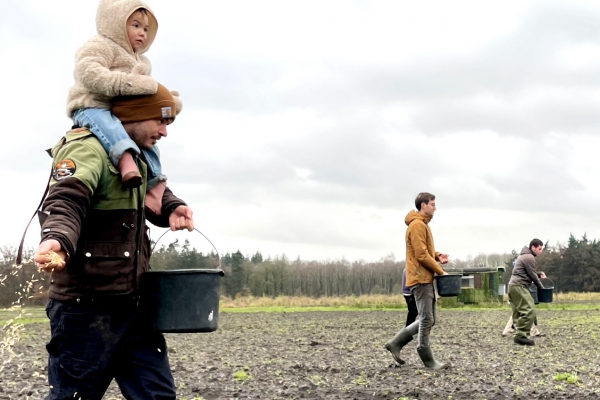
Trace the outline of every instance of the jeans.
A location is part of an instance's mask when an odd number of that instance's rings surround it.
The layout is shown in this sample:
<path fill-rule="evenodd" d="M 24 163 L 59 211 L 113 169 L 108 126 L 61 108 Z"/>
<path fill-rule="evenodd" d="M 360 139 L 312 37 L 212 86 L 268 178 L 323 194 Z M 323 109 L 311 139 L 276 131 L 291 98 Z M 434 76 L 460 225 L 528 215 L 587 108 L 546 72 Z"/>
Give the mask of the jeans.
<path fill-rule="evenodd" d="M 148 182 L 147 189 L 149 190 L 153 188 L 158 183 L 162 181 L 166 181 L 167 179 L 166 175 L 163 175 L 161 171 L 160 152 L 157 146 L 155 144 L 151 150 L 142 150 L 143 158 L 146 163 L 148 167 Z"/>
<path fill-rule="evenodd" d="M 418 312 L 418 321 L 414 322 L 418 324 L 418 348 L 424 348 L 429 347 L 429 336 L 432 328 L 435 324 L 436 318 L 436 305 L 434 285 L 432 284 L 418 284 L 410 288 L 416 301 Z"/>
<path fill-rule="evenodd" d="M 51 340 L 46 346 L 49 354 L 48 369 L 48 377 L 50 391 L 44 400 L 72 399 L 101 400 L 114 377 L 125 399 L 129 400 L 150 399 L 176 399 L 175 386 L 169 366 L 166 343 L 162 334 L 145 329 L 137 316 L 137 302 L 130 297 L 118 301 L 112 300 L 108 305 L 104 300 L 90 301 L 61 301 L 50 299 L 46 308 L 51 328 Z"/>
<path fill-rule="evenodd" d="M 429 347 L 429 336 L 432 328 L 435 324 L 436 316 L 435 297 L 435 293 L 433 284 L 418 284 L 411 287 L 411 291 L 415 299 L 418 315 L 417 320 L 412 323 L 401 330 L 401 332 L 405 332 L 412 336 L 418 334 L 418 349 Z"/>
<path fill-rule="evenodd" d="M 123 127 L 122 123 L 111 113 L 109 109 L 93 108 L 75 110 L 73 117 L 73 122 L 77 125 L 88 128 L 98 139 L 107 153 L 113 165 L 117 166 L 120 158 L 125 151 L 129 151 L 135 155 L 140 155 L 140 149 L 136 144 L 129 136 Z M 144 158 L 148 167 L 148 189 L 150 189 L 160 181 L 165 181 L 167 177 L 162 174 L 161 168 L 160 155 L 157 146 L 153 146 L 152 150 L 143 150 Z"/>

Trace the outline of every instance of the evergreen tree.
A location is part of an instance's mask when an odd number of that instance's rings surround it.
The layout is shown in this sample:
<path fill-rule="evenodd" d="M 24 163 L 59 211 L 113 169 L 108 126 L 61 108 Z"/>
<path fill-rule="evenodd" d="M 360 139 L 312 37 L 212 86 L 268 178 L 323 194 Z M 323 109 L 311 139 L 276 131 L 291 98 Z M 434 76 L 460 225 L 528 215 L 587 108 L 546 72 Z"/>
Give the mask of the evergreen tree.
<path fill-rule="evenodd" d="M 239 293 L 241 293 L 245 283 L 245 272 L 243 267 L 244 263 L 244 257 L 239 250 L 231 255 L 231 274 L 227 281 L 227 294 L 232 297 Z"/>
<path fill-rule="evenodd" d="M 250 261 L 254 264 L 259 264 L 263 262 L 263 258 L 262 254 L 258 251 L 252 256 Z"/>

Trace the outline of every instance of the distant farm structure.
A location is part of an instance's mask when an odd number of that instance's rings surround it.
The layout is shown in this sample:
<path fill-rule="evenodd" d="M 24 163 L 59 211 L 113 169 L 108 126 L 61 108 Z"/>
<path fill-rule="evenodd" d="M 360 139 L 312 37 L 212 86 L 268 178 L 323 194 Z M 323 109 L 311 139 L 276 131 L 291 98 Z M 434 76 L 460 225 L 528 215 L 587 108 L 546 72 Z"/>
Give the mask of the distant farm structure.
<path fill-rule="evenodd" d="M 462 274 L 462 278 L 461 293 L 456 298 L 456 302 L 466 304 L 476 304 L 489 302 L 502 301 L 503 297 L 506 292 L 506 285 L 503 279 L 505 271 L 505 266 L 491 266 L 487 267 L 449 268 L 445 268 L 445 271 L 451 274 Z"/>

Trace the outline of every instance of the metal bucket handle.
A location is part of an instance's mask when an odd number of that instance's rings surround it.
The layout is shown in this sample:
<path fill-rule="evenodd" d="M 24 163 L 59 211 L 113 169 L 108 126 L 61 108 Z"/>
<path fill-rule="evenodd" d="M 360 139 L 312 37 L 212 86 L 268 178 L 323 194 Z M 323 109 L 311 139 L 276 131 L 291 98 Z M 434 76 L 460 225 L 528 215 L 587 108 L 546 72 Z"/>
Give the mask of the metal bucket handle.
<path fill-rule="evenodd" d="M 548 281 L 552 284 L 551 288 L 554 288 L 555 287 L 555 283 L 550 278 L 546 277 L 547 278 L 540 278 L 540 280 L 544 286 L 546 288 L 550 288 L 550 287 L 546 287 L 546 284 L 541 280 Z"/>
<path fill-rule="evenodd" d="M 194 231 L 198 232 L 200 234 L 211 244 L 217 255 L 217 257 L 219 265 L 219 269 L 221 269 L 221 261 L 219 253 L 216 247 L 210 240 L 207 236 L 206 236 L 200 231 L 196 228 L 194 228 Z M 158 239 L 156 240 L 152 249 L 151 253 L 153 253 L 156 246 L 162 237 L 172 230 L 168 229 L 160 235 Z"/>

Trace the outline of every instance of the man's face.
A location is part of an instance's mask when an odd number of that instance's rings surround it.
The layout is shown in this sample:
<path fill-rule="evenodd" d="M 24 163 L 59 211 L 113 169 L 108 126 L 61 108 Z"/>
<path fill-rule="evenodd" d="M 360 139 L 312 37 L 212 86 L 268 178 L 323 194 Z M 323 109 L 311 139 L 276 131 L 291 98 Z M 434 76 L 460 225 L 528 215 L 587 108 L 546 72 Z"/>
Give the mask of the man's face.
<path fill-rule="evenodd" d="M 535 256 L 539 256 L 542 252 L 543 248 L 543 246 L 541 245 L 537 247 L 532 247 L 531 250 Z"/>
<path fill-rule="evenodd" d="M 435 200 L 429 200 L 428 204 L 422 203 L 421 204 L 421 209 L 424 213 L 426 215 L 432 217 L 436 209 L 436 205 Z"/>
<path fill-rule="evenodd" d="M 160 120 L 156 119 L 154 120 L 148 120 L 136 123 L 124 124 L 126 130 L 133 141 L 142 149 L 150 150 L 162 137 L 167 137 L 167 125 L 171 123 L 173 119 L 162 119 Z"/>
<path fill-rule="evenodd" d="M 139 11 L 136 11 L 129 17 L 126 23 L 126 27 L 128 39 L 134 51 L 134 52 L 138 52 L 143 46 L 146 40 L 149 23 L 148 22 L 148 17 L 143 13 Z"/>

